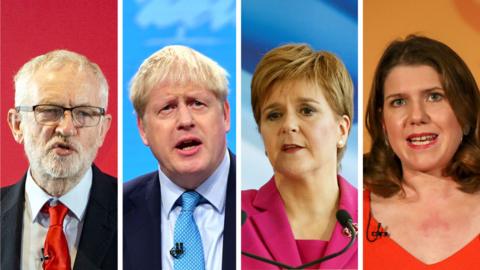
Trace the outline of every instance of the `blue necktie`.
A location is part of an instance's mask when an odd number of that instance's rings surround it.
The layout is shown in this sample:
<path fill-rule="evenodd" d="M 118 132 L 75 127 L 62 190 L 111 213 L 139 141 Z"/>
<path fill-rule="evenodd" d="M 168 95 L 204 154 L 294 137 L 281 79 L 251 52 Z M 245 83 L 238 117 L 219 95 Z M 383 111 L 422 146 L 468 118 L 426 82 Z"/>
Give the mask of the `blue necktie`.
<path fill-rule="evenodd" d="M 174 259 L 174 270 L 201 270 L 205 269 L 203 246 L 200 234 L 196 223 L 193 216 L 193 212 L 201 197 L 201 195 L 194 191 L 186 191 L 181 196 L 181 204 L 182 208 L 175 225 L 174 236 L 174 246 L 181 242 L 183 245 L 183 254 Z"/>

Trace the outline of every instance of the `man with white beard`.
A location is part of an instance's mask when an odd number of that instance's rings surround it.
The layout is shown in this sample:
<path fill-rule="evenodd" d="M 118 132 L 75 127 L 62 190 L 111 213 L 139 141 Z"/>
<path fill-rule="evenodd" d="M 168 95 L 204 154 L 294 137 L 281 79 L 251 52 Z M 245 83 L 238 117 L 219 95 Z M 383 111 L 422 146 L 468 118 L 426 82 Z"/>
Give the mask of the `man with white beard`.
<path fill-rule="evenodd" d="M 100 68 L 82 55 L 64 50 L 56 50 L 34 58 L 25 64 L 15 76 L 15 108 L 8 110 L 8 122 L 16 143 L 23 144 L 30 166 L 24 177 L 16 184 L 0 189 L 1 227 L 0 265 L 2 270 L 25 269 L 117 269 L 117 179 L 101 172 L 93 163 L 98 150 L 102 144 L 111 122 L 111 115 L 106 114 L 108 95 L 108 84 Z"/>

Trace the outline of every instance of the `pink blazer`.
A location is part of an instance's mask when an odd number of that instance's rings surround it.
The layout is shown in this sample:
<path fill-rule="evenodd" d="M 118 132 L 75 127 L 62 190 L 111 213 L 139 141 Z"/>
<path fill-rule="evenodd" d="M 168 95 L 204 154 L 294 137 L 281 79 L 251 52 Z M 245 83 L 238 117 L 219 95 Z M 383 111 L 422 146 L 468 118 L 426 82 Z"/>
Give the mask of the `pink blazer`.
<path fill-rule="evenodd" d="M 242 191 L 242 211 L 245 211 L 248 217 L 242 228 L 242 251 L 250 253 L 266 258 L 275 260 L 291 266 L 298 266 L 302 264 L 301 260 L 291 228 L 288 221 L 283 202 L 274 182 L 274 177 L 258 190 L 250 190 Z M 340 176 L 338 176 L 338 181 L 340 192 L 339 208 L 347 210 L 350 214 L 354 222 L 358 223 L 357 189 Z M 358 244 L 356 240 L 354 244 L 351 248 L 341 255 L 332 259 L 325 261 L 320 265 L 320 269 L 358 269 Z M 342 226 L 337 222 L 324 254 L 326 255 L 337 252 L 346 246 L 350 239 L 342 234 Z M 242 269 L 281 269 L 275 266 L 258 261 L 242 255 Z"/>

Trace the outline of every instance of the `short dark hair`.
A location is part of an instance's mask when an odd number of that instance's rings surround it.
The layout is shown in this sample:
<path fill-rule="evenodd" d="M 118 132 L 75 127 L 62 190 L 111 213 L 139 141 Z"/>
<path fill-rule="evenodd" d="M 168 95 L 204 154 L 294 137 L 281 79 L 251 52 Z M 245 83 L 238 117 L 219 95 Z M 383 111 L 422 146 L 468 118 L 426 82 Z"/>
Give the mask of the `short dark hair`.
<path fill-rule="evenodd" d="M 469 193 L 480 191 L 480 128 L 479 124 L 480 104 L 480 95 L 478 87 L 471 72 L 463 60 L 448 46 L 436 40 L 421 36 L 411 35 L 402 40 L 396 40 L 390 43 L 380 59 L 374 75 L 366 112 L 366 126 L 372 140 L 371 151 L 364 155 L 364 186 L 377 195 L 384 197 L 389 197 L 402 191 L 403 174 L 400 160 L 386 142 L 386 137 L 382 125 L 383 117 L 384 87 L 386 78 L 393 68 L 400 65 L 412 66 L 425 65 L 430 66 L 439 73 L 445 94 L 463 130 L 471 130 L 464 137 L 454 156 L 443 172 L 444 176 L 451 176 L 460 186 L 460 190 Z"/>

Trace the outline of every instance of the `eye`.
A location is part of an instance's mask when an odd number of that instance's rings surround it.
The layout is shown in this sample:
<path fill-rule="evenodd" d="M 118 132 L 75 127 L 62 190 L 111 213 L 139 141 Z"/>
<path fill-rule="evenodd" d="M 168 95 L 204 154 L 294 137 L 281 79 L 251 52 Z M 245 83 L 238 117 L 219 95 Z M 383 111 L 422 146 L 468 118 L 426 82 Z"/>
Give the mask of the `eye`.
<path fill-rule="evenodd" d="M 206 106 L 203 102 L 196 100 L 194 100 L 191 105 L 192 107 L 197 108 L 202 108 Z"/>
<path fill-rule="evenodd" d="M 390 103 L 391 106 L 394 107 L 398 107 L 402 106 L 406 104 L 406 100 L 403 98 L 395 98 L 397 99 L 393 99 Z"/>
<path fill-rule="evenodd" d="M 274 121 L 278 119 L 282 116 L 280 112 L 276 111 L 270 111 L 272 112 L 268 112 L 266 116 L 266 119 L 270 121 Z"/>
<path fill-rule="evenodd" d="M 300 109 L 300 113 L 303 115 L 308 116 L 314 115 L 313 114 L 316 110 L 309 106 L 305 106 Z"/>
<path fill-rule="evenodd" d="M 168 104 L 166 105 L 160 109 L 159 113 L 163 114 L 167 114 L 171 112 L 177 107 L 176 104 Z"/>
<path fill-rule="evenodd" d="M 440 93 L 436 92 L 431 92 L 433 93 L 429 93 L 427 97 L 427 101 L 432 102 L 437 102 L 443 100 L 444 96 Z"/>

